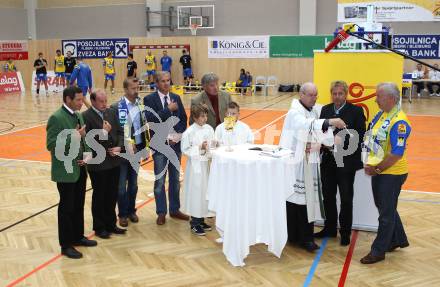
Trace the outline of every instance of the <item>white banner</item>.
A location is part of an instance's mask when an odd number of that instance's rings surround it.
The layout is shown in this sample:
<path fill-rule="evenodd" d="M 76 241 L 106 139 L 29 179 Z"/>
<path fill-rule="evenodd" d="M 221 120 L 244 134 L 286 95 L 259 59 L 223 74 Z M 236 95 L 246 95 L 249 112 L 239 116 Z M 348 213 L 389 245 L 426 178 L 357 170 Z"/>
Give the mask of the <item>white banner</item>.
<path fill-rule="evenodd" d="M 269 58 L 269 36 L 226 36 L 224 37 L 208 37 L 208 58 Z"/>
<path fill-rule="evenodd" d="M 47 78 L 48 90 L 49 92 L 53 92 L 56 90 L 55 79 L 55 75 L 54 71 L 50 70 L 51 71 L 47 71 Z M 32 82 L 31 91 L 36 91 L 37 84 L 36 73 L 34 69 L 32 76 Z M 45 87 L 43 81 L 41 81 L 40 84 L 40 93 L 44 91 L 45 91 Z"/>
<path fill-rule="evenodd" d="M 381 22 L 396 22 L 419 21 L 440 21 L 440 1 L 436 0 L 398 0 L 394 1 L 378 0 L 374 1 L 354 0 L 338 0 L 338 22 L 365 22 L 367 15 L 367 5 L 374 5 L 374 20 Z"/>

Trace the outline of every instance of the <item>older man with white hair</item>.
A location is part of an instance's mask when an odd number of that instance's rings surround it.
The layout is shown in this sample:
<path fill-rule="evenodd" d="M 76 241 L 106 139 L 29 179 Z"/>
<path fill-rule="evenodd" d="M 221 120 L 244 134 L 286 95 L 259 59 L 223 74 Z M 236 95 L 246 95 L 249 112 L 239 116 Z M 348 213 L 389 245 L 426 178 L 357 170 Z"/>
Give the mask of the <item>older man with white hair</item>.
<path fill-rule="evenodd" d="M 191 107 L 201 104 L 208 108 L 208 118 L 207 123 L 215 130 L 217 126 L 223 122 L 226 115 L 229 103 L 232 101 L 230 95 L 225 92 L 220 90 L 218 85 L 219 79 L 217 75 L 213 73 L 207 73 L 202 77 L 201 82 L 203 89 L 203 91 L 195 97 L 191 99 Z M 193 122 L 193 118 L 194 117 L 190 116 L 190 126 Z"/>
<path fill-rule="evenodd" d="M 406 115 L 400 108 L 400 92 L 396 84 L 392 83 L 380 83 L 376 89 L 376 102 L 381 110 L 373 119 L 367 132 L 369 153 L 368 160 L 364 168 L 366 174 L 372 176 L 372 187 L 375 204 L 379 212 L 379 225 L 377 235 L 372 245 L 371 250 L 366 256 L 361 259 L 361 263 L 366 264 L 372 264 L 385 259 L 385 253 L 393 251 L 398 248 L 406 248 L 409 244 L 400 217 L 397 210 L 398 198 L 400 194 L 401 188 L 408 175 L 408 169 L 406 157 L 406 143 L 411 131 L 410 123 Z"/>
<path fill-rule="evenodd" d="M 326 133 L 330 126 L 341 128 L 345 127 L 344 121 L 339 118 L 325 119 L 319 119 L 320 112 L 315 107 L 318 92 L 316 86 L 312 83 L 306 83 L 301 86 L 299 93 L 301 98 L 293 100 L 292 105 L 285 120 L 280 141 L 280 146 L 291 149 L 294 153 L 295 167 L 294 171 L 295 183 L 293 187 L 294 193 L 287 199 L 286 208 L 287 212 L 288 240 L 293 243 L 297 243 L 302 248 L 310 252 L 320 248 L 313 240 L 314 221 L 323 219 L 324 215 L 319 167 L 319 159 L 320 143 L 324 142 L 328 145 L 333 145 L 333 132 Z M 328 142 L 326 138 L 330 139 Z"/>

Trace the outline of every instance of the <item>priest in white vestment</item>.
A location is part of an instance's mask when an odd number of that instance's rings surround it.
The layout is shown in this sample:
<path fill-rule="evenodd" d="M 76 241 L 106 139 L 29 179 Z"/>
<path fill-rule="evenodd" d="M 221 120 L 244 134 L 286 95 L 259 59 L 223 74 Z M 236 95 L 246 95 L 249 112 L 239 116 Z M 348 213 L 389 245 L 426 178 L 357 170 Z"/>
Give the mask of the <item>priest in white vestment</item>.
<path fill-rule="evenodd" d="M 301 86 L 299 93 L 300 98 L 293 100 L 291 107 L 286 117 L 283 128 L 279 146 L 290 149 L 294 152 L 295 169 L 294 170 L 295 182 L 293 187 L 294 193 L 287 199 L 286 208 L 287 212 L 288 240 L 311 252 L 320 248 L 314 241 L 313 236 L 314 221 L 324 219 L 325 215 L 323 207 L 323 201 L 319 168 L 319 155 L 321 143 L 331 147 L 334 143 L 333 133 L 330 127 L 344 128 L 345 124 L 340 118 L 328 119 L 319 119 L 320 112 L 315 108 L 318 93 L 316 86 L 312 83 L 306 83 Z"/>
<path fill-rule="evenodd" d="M 220 145 L 236 145 L 248 143 L 253 145 L 254 139 L 254 135 L 252 131 L 248 125 L 243 122 L 239 120 L 240 113 L 240 109 L 239 105 L 235 102 L 230 102 L 228 106 L 227 112 L 227 116 L 235 118 L 235 123 L 232 130 L 227 131 L 225 122 L 221 123 L 215 130 L 215 138 Z"/>

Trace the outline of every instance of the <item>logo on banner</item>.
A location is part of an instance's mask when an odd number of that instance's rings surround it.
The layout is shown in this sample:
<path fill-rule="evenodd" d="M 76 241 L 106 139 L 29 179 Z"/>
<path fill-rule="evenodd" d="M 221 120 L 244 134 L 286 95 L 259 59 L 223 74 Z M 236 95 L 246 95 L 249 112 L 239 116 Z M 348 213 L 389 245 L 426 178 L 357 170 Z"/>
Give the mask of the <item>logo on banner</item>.
<path fill-rule="evenodd" d="M 269 36 L 253 36 L 235 37 L 208 37 L 208 56 L 211 58 L 268 58 L 269 54 Z"/>
<path fill-rule="evenodd" d="M 115 44 L 115 56 L 118 57 L 127 57 L 128 55 L 128 46 L 126 42 L 127 41 L 116 41 Z"/>
<path fill-rule="evenodd" d="M 0 77 L 0 94 L 7 93 L 20 92 L 25 89 L 23 89 L 20 84 L 19 75 L 15 72 L 10 72 L 6 73 L 2 73 Z"/>
<path fill-rule="evenodd" d="M 63 44 L 63 50 L 65 55 L 69 52 L 71 53 L 72 57 L 77 57 L 77 42 L 75 41 L 64 41 Z"/>

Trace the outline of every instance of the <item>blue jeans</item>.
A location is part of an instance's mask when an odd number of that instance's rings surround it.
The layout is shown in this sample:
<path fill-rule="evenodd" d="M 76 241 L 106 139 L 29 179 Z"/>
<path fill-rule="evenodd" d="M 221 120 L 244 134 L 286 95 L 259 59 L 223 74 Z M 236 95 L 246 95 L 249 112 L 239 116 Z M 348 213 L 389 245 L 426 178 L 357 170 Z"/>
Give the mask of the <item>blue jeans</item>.
<path fill-rule="evenodd" d="M 135 202 L 136 204 L 136 197 L 138 189 L 137 181 L 138 173 L 131 165 L 127 160 L 123 160 L 120 167 L 119 181 L 118 200 L 118 208 L 119 212 L 118 217 L 128 217 L 128 216 L 136 213 Z"/>
<path fill-rule="evenodd" d="M 377 235 L 372 245 L 371 250 L 372 255 L 377 256 L 383 256 L 387 251 L 391 247 L 408 243 L 408 240 L 406 235 L 399 215 L 397 211 L 398 198 L 400 194 L 401 188 L 407 177 L 407 174 L 399 175 L 392 175 L 384 174 L 372 177 L 372 187 L 375 204 L 379 212 L 379 226 Z"/>
<path fill-rule="evenodd" d="M 165 190 L 165 181 L 167 172 L 169 172 L 169 188 L 168 192 L 169 200 L 169 212 L 172 214 L 178 212 L 180 208 L 180 197 L 179 199 L 180 183 L 179 179 L 180 177 L 180 166 L 176 168 L 167 158 L 166 156 L 157 152 L 153 154 L 155 178 L 154 189 L 154 193 L 156 204 L 156 214 L 167 214 L 167 206 Z M 175 151 L 180 163 L 181 157 L 181 152 Z"/>

